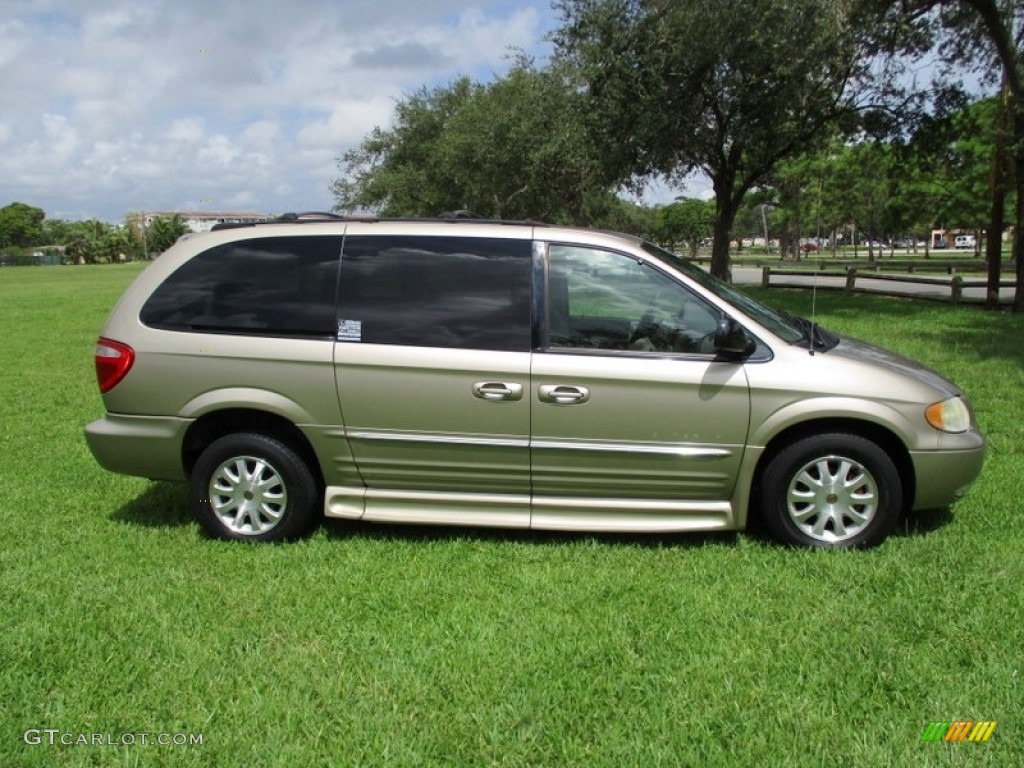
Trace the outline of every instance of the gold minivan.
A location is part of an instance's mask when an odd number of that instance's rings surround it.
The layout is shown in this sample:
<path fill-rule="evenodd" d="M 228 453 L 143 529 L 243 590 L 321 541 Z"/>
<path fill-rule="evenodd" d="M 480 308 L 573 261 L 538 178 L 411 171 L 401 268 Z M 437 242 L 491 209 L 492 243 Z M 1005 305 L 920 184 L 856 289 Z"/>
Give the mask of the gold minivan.
<path fill-rule="evenodd" d="M 213 537 L 254 541 L 294 538 L 312 529 L 320 515 L 355 520 L 589 531 L 652 532 L 742 529 L 755 518 L 780 542 L 819 548 L 877 545 L 906 510 L 945 507 L 964 494 L 981 469 L 985 448 L 966 398 L 953 383 L 911 361 L 763 306 L 689 262 L 633 236 L 532 223 L 466 219 L 408 220 L 304 215 L 184 237 L 140 275 L 115 307 L 96 346 L 95 363 L 107 415 L 84 429 L 98 463 L 112 471 L 158 479 L 189 480 L 199 523 Z"/>

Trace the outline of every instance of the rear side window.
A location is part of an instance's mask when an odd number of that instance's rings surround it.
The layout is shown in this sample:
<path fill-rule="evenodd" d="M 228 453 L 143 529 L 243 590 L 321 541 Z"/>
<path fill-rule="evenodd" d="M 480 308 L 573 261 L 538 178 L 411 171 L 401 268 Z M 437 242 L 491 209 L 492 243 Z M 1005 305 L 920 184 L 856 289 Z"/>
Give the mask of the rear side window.
<path fill-rule="evenodd" d="M 528 351 L 531 346 L 531 242 L 527 240 L 458 237 L 350 236 L 345 239 L 339 292 L 338 341 L 508 351 Z"/>
<path fill-rule="evenodd" d="M 144 304 L 140 317 L 143 323 L 154 328 L 200 332 L 334 338 L 334 310 L 339 259 L 342 241 L 340 236 L 295 236 L 243 240 L 215 247 L 194 257 L 169 276 Z"/>

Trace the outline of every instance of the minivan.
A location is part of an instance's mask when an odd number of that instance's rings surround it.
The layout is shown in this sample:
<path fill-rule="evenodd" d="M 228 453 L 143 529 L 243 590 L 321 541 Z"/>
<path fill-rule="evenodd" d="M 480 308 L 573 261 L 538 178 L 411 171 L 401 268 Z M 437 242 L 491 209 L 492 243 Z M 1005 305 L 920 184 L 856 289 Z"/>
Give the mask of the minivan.
<path fill-rule="evenodd" d="M 252 541 L 291 539 L 309 532 L 321 517 L 369 521 L 613 532 L 736 531 L 755 521 L 782 544 L 838 548 L 877 545 L 907 510 L 946 507 L 964 494 L 981 470 L 985 445 L 965 394 L 939 374 L 877 346 L 834 334 L 812 322 L 764 306 L 690 262 L 635 236 L 525 222 L 466 219 L 397 220 L 317 214 L 258 224 L 232 225 L 182 239 L 141 273 L 114 308 L 95 347 L 95 366 L 106 415 L 84 428 L 90 449 L 103 468 L 148 478 L 189 481 L 198 522 L 211 537 Z"/>

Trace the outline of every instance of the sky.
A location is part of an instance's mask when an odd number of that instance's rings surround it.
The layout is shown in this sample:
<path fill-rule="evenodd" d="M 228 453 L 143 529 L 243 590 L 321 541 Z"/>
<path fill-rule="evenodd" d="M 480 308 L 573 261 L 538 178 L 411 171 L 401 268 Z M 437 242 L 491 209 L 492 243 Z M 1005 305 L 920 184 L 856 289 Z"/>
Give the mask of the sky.
<path fill-rule="evenodd" d="M 0 207 L 17 200 L 43 209 L 49 218 L 122 221 L 128 211 L 251 211 L 269 213 L 331 209 L 330 181 L 338 176 L 337 158 L 376 127 L 389 125 L 395 103 L 421 87 L 445 85 L 463 74 L 485 82 L 507 70 L 512 49 L 522 49 L 543 61 L 550 49 L 544 38 L 559 22 L 548 0 L 285 0 L 0 0 Z"/>

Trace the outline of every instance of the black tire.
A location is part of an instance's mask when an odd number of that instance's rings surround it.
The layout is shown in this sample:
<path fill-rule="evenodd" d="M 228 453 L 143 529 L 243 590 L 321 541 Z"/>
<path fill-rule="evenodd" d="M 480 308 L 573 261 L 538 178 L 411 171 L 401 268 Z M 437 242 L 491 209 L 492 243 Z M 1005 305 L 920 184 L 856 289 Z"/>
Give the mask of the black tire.
<path fill-rule="evenodd" d="M 765 466 L 761 479 L 759 498 L 759 511 L 765 527 L 774 538 L 783 544 L 825 548 L 849 548 L 874 546 L 884 540 L 894 528 L 902 509 L 903 498 L 902 482 L 894 463 L 882 448 L 868 439 L 853 434 L 833 433 L 803 438 L 784 447 Z"/>
<path fill-rule="evenodd" d="M 275 541 L 299 538 L 309 532 L 319 517 L 321 497 L 318 481 L 302 457 L 286 444 L 264 435 L 247 433 L 236 433 L 217 439 L 202 452 L 193 469 L 191 482 L 197 518 L 206 535 L 224 540 Z"/>

